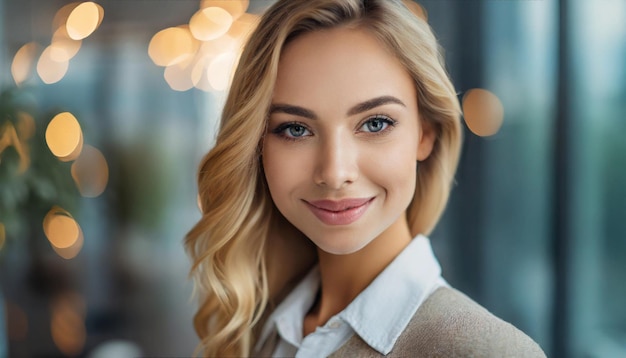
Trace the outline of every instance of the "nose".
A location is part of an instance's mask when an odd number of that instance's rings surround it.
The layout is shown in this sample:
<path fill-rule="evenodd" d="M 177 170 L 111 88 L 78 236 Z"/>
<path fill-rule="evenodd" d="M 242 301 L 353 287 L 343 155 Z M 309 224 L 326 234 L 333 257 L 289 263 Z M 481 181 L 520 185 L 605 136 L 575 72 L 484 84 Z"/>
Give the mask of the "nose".
<path fill-rule="evenodd" d="M 317 185 L 336 190 L 341 189 L 354 182 L 358 179 L 359 175 L 358 158 L 358 149 L 356 145 L 349 140 L 342 140 L 341 136 L 335 136 L 331 137 L 321 141 L 316 160 L 316 164 L 314 180 Z"/>

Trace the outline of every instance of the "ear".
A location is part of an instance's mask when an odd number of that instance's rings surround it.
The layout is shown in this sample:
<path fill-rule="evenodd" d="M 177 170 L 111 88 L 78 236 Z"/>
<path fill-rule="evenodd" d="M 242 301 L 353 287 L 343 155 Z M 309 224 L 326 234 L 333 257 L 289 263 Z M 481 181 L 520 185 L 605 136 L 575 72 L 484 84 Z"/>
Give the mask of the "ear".
<path fill-rule="evenodd" d="M 419 121 L 419 133 L 417 153 L 417 160 L 420 161 L 426 160 L 432 152 L 437 135 L 434 125 L 428 121 L 421 119 Z"/>

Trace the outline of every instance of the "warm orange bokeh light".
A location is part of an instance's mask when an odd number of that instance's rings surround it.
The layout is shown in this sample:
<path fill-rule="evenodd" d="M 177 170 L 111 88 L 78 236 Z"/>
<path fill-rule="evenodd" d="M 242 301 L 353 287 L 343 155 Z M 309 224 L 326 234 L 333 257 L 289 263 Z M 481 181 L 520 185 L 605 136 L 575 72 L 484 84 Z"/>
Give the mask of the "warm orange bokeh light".
<path fill-rule="evenodd" d="M 68 112 L 64 112 L 55 116 L 50 123 L 49 123 L 45 134 L 46 142 L 52 153 L 62 161 L 70 161 L 76 159 L 82 150 L 83 144 L 83 138 L 82 131 L 78 122 L 74 116 Z"/>
<path fill-rule="evenodd" d="M 56 215 L 61 215 L 72 216 L 67 211 L 60 207 L 55 205 L 48 212 L 44 218 L 43 225 L 44 232 L 47 236 L 48 235 L 47 228 L 51 219 Z"/>
<path fill-rule="evenodd" d="M 426 10 L 418 3 L 412 0 L 403 0 L 403 2 L 408 9 L 416 16 L 427 22 L 428 18 Z"/>
<path fill-rule="evenodd" d="M 85 314 L 85 306 L 84 301 L 77 295 L 64 295 L 57 299 L 53 304 L 51 308 L 51 323 L 50 327 L 53 340 L 58 349 L 66 355 L 71 356 L 78 355 L 83 349 L 86 341 Z"/>
<path fill-rule="evenodd" d="M 151 38 L 148 51 L 150 57 L 155 64 L 159 66 L 170 66 L 187 60 L 194 55 L 199 45 L 196 39 L 194 39 L 189 30 L 183 27 L 171 27 L 160 31 Z"/>
<path fill-rule="evenodd" d="M 219 91 L 223 91 L 229 86 L 232 76 L 235 64 L 237 60 L 237 54 L 231 52 L 227 52 L 217 56 L 212 60 L 207 69 L 207 74 L 209 82 L 212 88 Z"/>
<path fill-rule="evenodd" d="M 70 246 L 66 248 L 60 248 L 52 245 L 53 250 L 61 257 L 68 260 L 75 258 L 80 252 L 83 246 L 84 242 L 84 236 L 82 230 L 80 226 L 78 226 L 79 231 L 79 235 L 75 243 Z"/>
<path fill-rule="evenodd" d="M 462 100 L 463 115 L 468 128 L 475 134 L 479 136 L 490 136 L 496 134 L 502 126 L 504 114 L 503 105 L 497 96 L 489 91 L 475 88 L 467 91 Z"/>
<path fill-rule="evenodd" d="M 225 9 L 234 19 L 238 18 L 245 13 L 249 6 L 250 1 L 248 0 L 202 0 L 200 6 L 201 10 L 210 7 L 217 7 Z"/>
<path fill-rule="evenodd" d="M 5 244 L 6 238 L 6 231 L 5 226 L 4 224 L 0 222 L 0 251 L 2 250 Z"/>
<path fill-rule="evenodd" d="M 107 162 L 103 154 L 98 149 L 88 145 L 84 145 L 81 154 L 71 166 L 71 174 L 80 192 L 83 197 L 96 197 L 102 194 L 106 188 L 109 176 L 109 170 Z"/>
<path fill-rule="evenodd" d="M 44 233 L 50 242 L 53 249 L 59 256 L 65 259 L 71 259 L 78 255 L 83 246 L 84 240 L 82 229 L 67 211 L 55 205 L 45 216 L 43 222 L 43 229 Z"/>
<path fill-rule="evenodd" d="M 229 29 L 233 21 L 233 16 L 221 7 L 209 7 L 200 10 L 194 14 L 190 20 L 189 25 L 190 31 L 196 39 L 203 41 L 207 41 L 215 39 L 225 34 Z"/>
<path fill-rule="evenodd" d="M 71 12 L 67 19 L 66 26 L 67 32 L 70 38 L 74 40 L 81 40 L 92 34 L 97 28 L 101 21 L 101 11 L 103 11 L 102 7 L 92 2 L 84 2 L 75 7 Z"/>
<path fill-rule="evenodd" d="M 70 247 L 76 243 L 80 235 L 80 229 L 76 221 L 72 217 L 61 214 L 54 214 L 48 221 L 46 230 L 48 239 L 53 246 L 61 249 Z"/>
<path fill-rule="evenodd" d="M 11 73 L 16 84 L 19 86 L 29 78 L 32 72 L 34 65 L 39 46 L 35 42 L 31 42 L 22 46 L 16 53 L 12 62 L 11 69 Z"/>
<path fill-rule="evenodd" d="M 53 48 L 49 46 L 42 53 L 37 64 L 37 72 L 43 82 L 47 84 L 51 84 L 55 83 L 59 81 L 64 77 L 67 72 L 69 65 L 69 61 L 55 61 L 53 58 Z"/>
<path fill-rule="evenodd" d="M 67 32 L 65 27 L 59 27 L 53 35 L 52 40 L 50 47 L 51 54 L 50 55 L 52 60 L 59 62 L 68 61 L 76 55 L 81 47 L 82 43 L 82 40 L 74 40 L 70 38 Z"/>

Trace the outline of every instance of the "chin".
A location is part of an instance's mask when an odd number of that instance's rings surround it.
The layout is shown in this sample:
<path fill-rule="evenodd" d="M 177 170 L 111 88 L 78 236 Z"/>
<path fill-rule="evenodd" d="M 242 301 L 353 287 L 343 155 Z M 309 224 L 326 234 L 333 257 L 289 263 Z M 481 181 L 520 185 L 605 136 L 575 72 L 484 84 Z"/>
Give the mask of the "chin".
<path fill-rule="evenodd" d="M 366 246 L 369 242 L 358 241 L 354 240 L 339 239 L 331 242 L 326 237 L 325 242 L 316 241 L 312 240 L 319 249 L 329 254 L 336 255 L 347 255 L 352 254 L 360 250 Z"/>

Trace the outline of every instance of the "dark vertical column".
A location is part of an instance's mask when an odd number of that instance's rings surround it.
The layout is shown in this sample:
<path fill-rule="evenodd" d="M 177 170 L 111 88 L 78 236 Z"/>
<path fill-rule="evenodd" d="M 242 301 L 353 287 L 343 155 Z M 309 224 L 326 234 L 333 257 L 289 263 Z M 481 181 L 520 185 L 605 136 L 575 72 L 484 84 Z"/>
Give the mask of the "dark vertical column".
<path fill-rule="evenodd" d="M 569 257 L 568 246 L 568 220 L 571 214 L 569 194 L 570 190 L 569 174 L 571 170 L 569 163 L 569 145 L 572 125 L 569 115 L 570 104 L 569 97 L 569 83 L 570 64 L 569 60 L 570 48 L 570 38 L 568 22 L 568 0 L 558 0 L 558 74 L 557 99 L 557 112 L 554 131 L 554 159 L 553 192 L 554 196 L 552 230 L 553 245 L 552 249 L 555 275 L 555 292 L 554 290 L 552 333 L 554 339 L 552 357 L 566 357 L 570 356 L 568 349 L 568 278 Z"/>
<path fill-rule="evenodd" d="M 474 135 L 464 126 L 465 130 L 461 161 L 457 173 L 458 186 L 452 190 L 456 206 L 455 217 L 452 221 L 455 226 L 456 250 L 457 255 L 456 259 L 464 268 L 463 272 L 458 272 L 460 281 L 456 286 L 481 303 L 485 296 L 482 275 L 484 271 L 484 216 L 485 177 L 484 144 L 482 140 Z M 482 37 L 483 21 L 483 1 L 459 1 L 450 3 L 457 7 L 455 13 L 457 27 L 456 32 L 456 40 L 451 51 L 456 55 L 455 61 L 458 68 L 450 70 L 454 75 L 455 86 L 462 96 L 469 88 L 481 87 L 484 83 L 484 41 Z"/>

